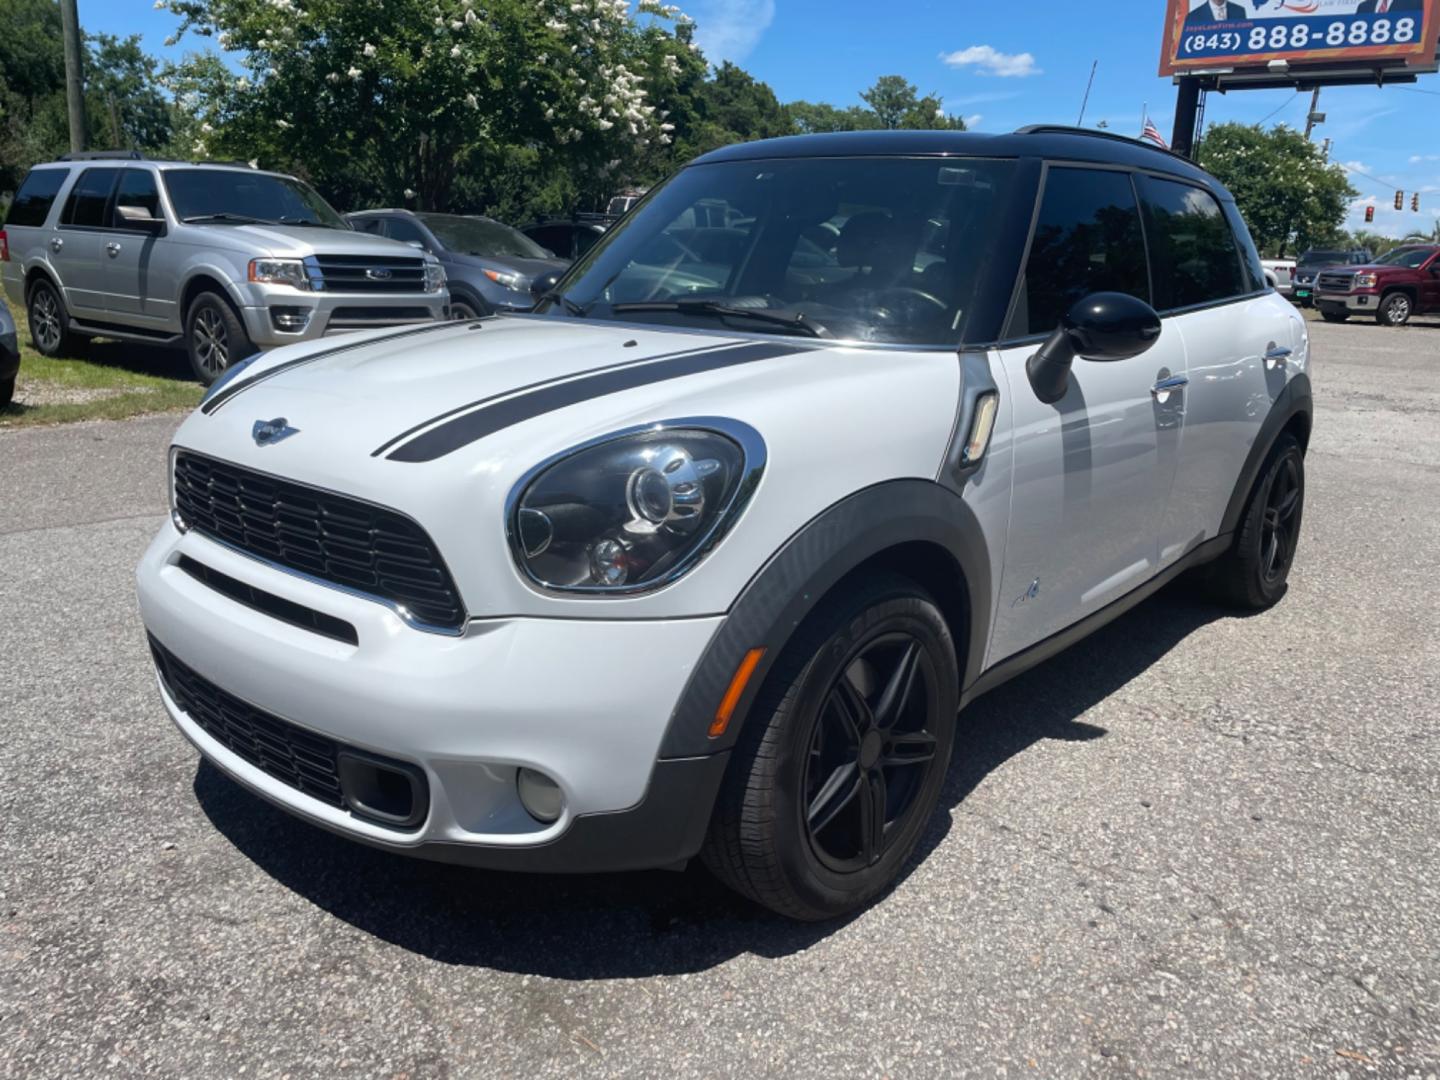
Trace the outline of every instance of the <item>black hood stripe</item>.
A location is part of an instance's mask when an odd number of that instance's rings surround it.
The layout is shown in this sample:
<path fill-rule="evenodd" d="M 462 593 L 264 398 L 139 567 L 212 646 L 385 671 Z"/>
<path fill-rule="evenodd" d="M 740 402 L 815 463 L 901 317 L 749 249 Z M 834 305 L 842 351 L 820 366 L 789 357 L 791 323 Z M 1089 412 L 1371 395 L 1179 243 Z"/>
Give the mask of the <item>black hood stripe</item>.
<path fill-rule="evenodd" d="M 402 329 L 395 333 L 359 341 L 350 341 L 325 349 L 321 349 L 275 366 L 247 378 L 243 378 L 225 387 L 213 397 L 201 405 L 201 411 L 208 415 L 245 390 L 276 375 L 322 359 L 352 350 L 385 344 L 401 339 L 442 329 L 456 329 L 468 323 L 447 320 L 427 323 Z"/>
<path fill-rule="evenodd" d="M 743 342 L 727 341 L 674 352 L 656 354 L 638 359 L 628 360 L 583 371 L 564 374 L 506 390 L 459 406 L 422 422 L 395 436 L 372 452 L 372 457 L 377 457 L 424 429 L 434 427 L 457 416 L 483 408 L 503 398 L 512 398 L 541 388 L 614 370 L 635 367 L 698 353 L 733 348 Z"/>
<path fill-rule="evenodd" d="M 515 396 L 466 414 L 425 432 L 388 455 L 388 460 L 407 462 L 429 462 L 513 425 L 562 408 L 647 385 L 807 351 L 807 346 L 779 343 L 759 342 L 679 356 L 660 362 L 609 370 Z"/>

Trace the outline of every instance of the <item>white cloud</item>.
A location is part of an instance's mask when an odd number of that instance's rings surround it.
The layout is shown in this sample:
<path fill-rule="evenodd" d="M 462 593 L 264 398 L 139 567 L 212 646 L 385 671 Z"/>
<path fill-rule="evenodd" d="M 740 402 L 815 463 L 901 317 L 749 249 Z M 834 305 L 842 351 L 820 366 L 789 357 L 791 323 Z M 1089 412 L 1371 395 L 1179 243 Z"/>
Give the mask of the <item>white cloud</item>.
<path fill-rule="evenodd" d="M 1042 74 L 1042 70 L 1036 66 L 1034 56 L 1028 52 L 1009 54 L 997 50 L 989 45 L 976 45 L 951 53 L 942 53 L 940 58 L 946 65 L 954 67 L 975 67 L 980 74 L 1004 77 L 1025 77 Z"/>
<path fill-rule="evenodd" d="M 740 62 L 751 52 L 773 21 L 775 14 L 775 0 L 701 0 L 685 8 L 696 21 L 695 37 L 707 60 L 716 65 L 724 61 Z"/>
<path fill-rule="evenodd" d="M 1435 162 L 1440 161 L 1440 154 L 1434 154 L 1420 155 L 1411 155 L 1408 160 L 1410 164 L 1417 164 L 1429 162 Z"/>
<path fill-rule="evenodd" d="M 977 113 L 962 117 L 967 129 L 975 129 L 979 126 L 983 119 L 983 114 Z"/>
<path fill-rule="evenodd" d="M 1340 163 L 1343 170 L 1350 171 L 1365 173 L 1373 172 L 1371 166 L 1360 160 L 1353 160 Z"/>

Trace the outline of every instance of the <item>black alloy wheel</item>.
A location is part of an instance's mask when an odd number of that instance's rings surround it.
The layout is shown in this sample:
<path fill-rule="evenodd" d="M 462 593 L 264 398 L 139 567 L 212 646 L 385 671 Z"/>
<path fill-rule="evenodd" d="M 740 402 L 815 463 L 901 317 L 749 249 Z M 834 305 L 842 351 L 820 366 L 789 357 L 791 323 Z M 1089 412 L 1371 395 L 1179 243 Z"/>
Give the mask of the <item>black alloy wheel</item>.
<path fill-rule="evenodd" d="M 904 821 L 917 810 L 918 796 L 936 759 L 937 737 L 929 728 L 938 695 L 934 667 L 917 638 L 903 631 L 886 634 L 859 645 L 830 688 L 816 718 L 804 777 L 805 835 L 818 861 L 836 873 L 848 873 L 877 864 L 894 838 L 904 834 Z"/>
<path fill-rule="evenodd" d="M 1279 437 L 1259 475 L 1229 551 L 1203 569 L 1211 590 L 1221 602 L 1241 609 L 1262 610 L 1276 603 L 1284 594 L 1297 551 L 1303 514 L 1305 485 L 1304 452 L 1295 436 L 1286 432 Z"/>
<path fill-rule="evenodd" d="M 1281 458 L 1267 490 L 1260 531 L 1261 573 L 1266 583 L 1271 585 L 1283 581 L 1292 565 L 1297 546 L 1303 484 L 1301 471 L 1302 461 L 1298 454 L 1287 454 Z"/>
<path fill-rule="evenodd" d="M 766 674 L 735 745 L 700 857 L 730 887 L 780 914 L 803 920 L 821 920 L 855 911 L 884 893 L 902 872 L 934 812 L 944 782 L 954 740 L 960 681 L 955 643 L 943 614 L 927 592 L 913 581 L 888 573 L 838 587 L 810 614 Z"/>

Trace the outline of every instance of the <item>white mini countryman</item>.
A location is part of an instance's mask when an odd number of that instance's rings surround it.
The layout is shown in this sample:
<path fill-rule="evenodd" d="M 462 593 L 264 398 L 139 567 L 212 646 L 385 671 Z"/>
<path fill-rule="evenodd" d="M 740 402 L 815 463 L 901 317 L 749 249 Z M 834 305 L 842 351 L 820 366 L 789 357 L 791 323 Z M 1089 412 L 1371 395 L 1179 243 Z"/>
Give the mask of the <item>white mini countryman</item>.
<path fill-rule="evenodd" d="M 177 433 L 170 460 L 173 513 L 138 568 L 140 604 L 166 710 L 206 759 L 257 794 L 324 828 L 391 851 L 494 868 L 574 872 L 680 866 L 696 855 L 737 891 L 796 919 L 823 919 L 868 903 L 897 877 L 935 810 L 965 703 L 1045 659 L 1200 564 L 1217 600 L 1258 609 L 1282 596 L 1300 528 L 1311 411 L 1306 326 L 1270 287 L 1231 197 L 1211 176 L 1167 152 L 1104 134 L 1035 127 L 1007 135 L 910 132 L 818 135 L 735 146 L 704 156 L 663 183 L 541 297 L 536 313 L 385 331 L 274 350 L 230 370 Z"/>

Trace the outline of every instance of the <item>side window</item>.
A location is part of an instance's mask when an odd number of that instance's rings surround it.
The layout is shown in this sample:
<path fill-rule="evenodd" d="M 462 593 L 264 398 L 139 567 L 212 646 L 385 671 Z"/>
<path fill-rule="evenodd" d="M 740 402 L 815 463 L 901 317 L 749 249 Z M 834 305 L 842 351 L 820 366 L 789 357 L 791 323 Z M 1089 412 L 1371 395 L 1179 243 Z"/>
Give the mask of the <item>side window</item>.
<path fill-rule="evenodd" d="M 603 233 L 588 229 L 576 230 L 573 236 L 573 257 L 577 258 L 587 253 L 600 239 Z"/>
<path fill-rule="evenodd" d="M 375 235 L 384 235 L 383 219 L 376 217 L 353 218 L 353 223 L 357 231 Z"/>
<path fill-rule="evenodd" d="M 396 217 L 388 217 L 385 222 L 389 237 L 401 242 L 419 244 L 427 250 L 430 246 L 426 237 L 414 223 L 404 218 Z"/>
<path fill-rule="evenodd" d="M 570 226 L 558 225 L 556 226 L 541 226 L 533 228 L 526 233 L 534 242 L 550 250 L 560 257 L 570 257 L 571 252 L 570 231 Z"/>
<path fill-rule="evenodd" d="M 108 224 L 106 212 L 111 193 L 121 170 L 114 168 L 94 168 L 83 171 L 67 200 L 60 223 L 73 226 L 102 228 Z"/>
<path fill-rule="evenodd" d="M 61 168 L 33 170 L 26 176 L 14 198 L 5 221 L 6 226 L 29 227 L 39 227 L 44 225 L 53 204 L 68 175 L 68 170 Z"/>
<path fill-rule="evenodd" d="M 1112 291 L 1126 293 L 1148 301 L 1150 292 L 1141 221 L 1130 176 L 1127 172 L 1053 166 L 1048 170 L 1039 215 L 1024 274 L 1020 296 L 1007 336 L 1018 337 L 1051 332 L 1072 305 L 1093 292 Z"/>
<path fill-rule="evenodd" d="M 1179 182 L 1144 176 L 1137 178 L 1145 208 L 1147 231 L 1157 288 L 1155 307 L 1167 310 L 1221 301 L 1251 292 L 1243 275 L 1239 244 L 1216 199 L 1206 190 Z"/>
<path fill-rule="evenodd" d="M 162 218 L 158 192 L 153 174 L 143 169 L 127 169 L 122 172 L 116 192 L 115 206 L 133 206 L 142 208 L 153 218 Z M 113 227 L 124 229 L 128 227 L 116 210 L 114 216 Z"/>

